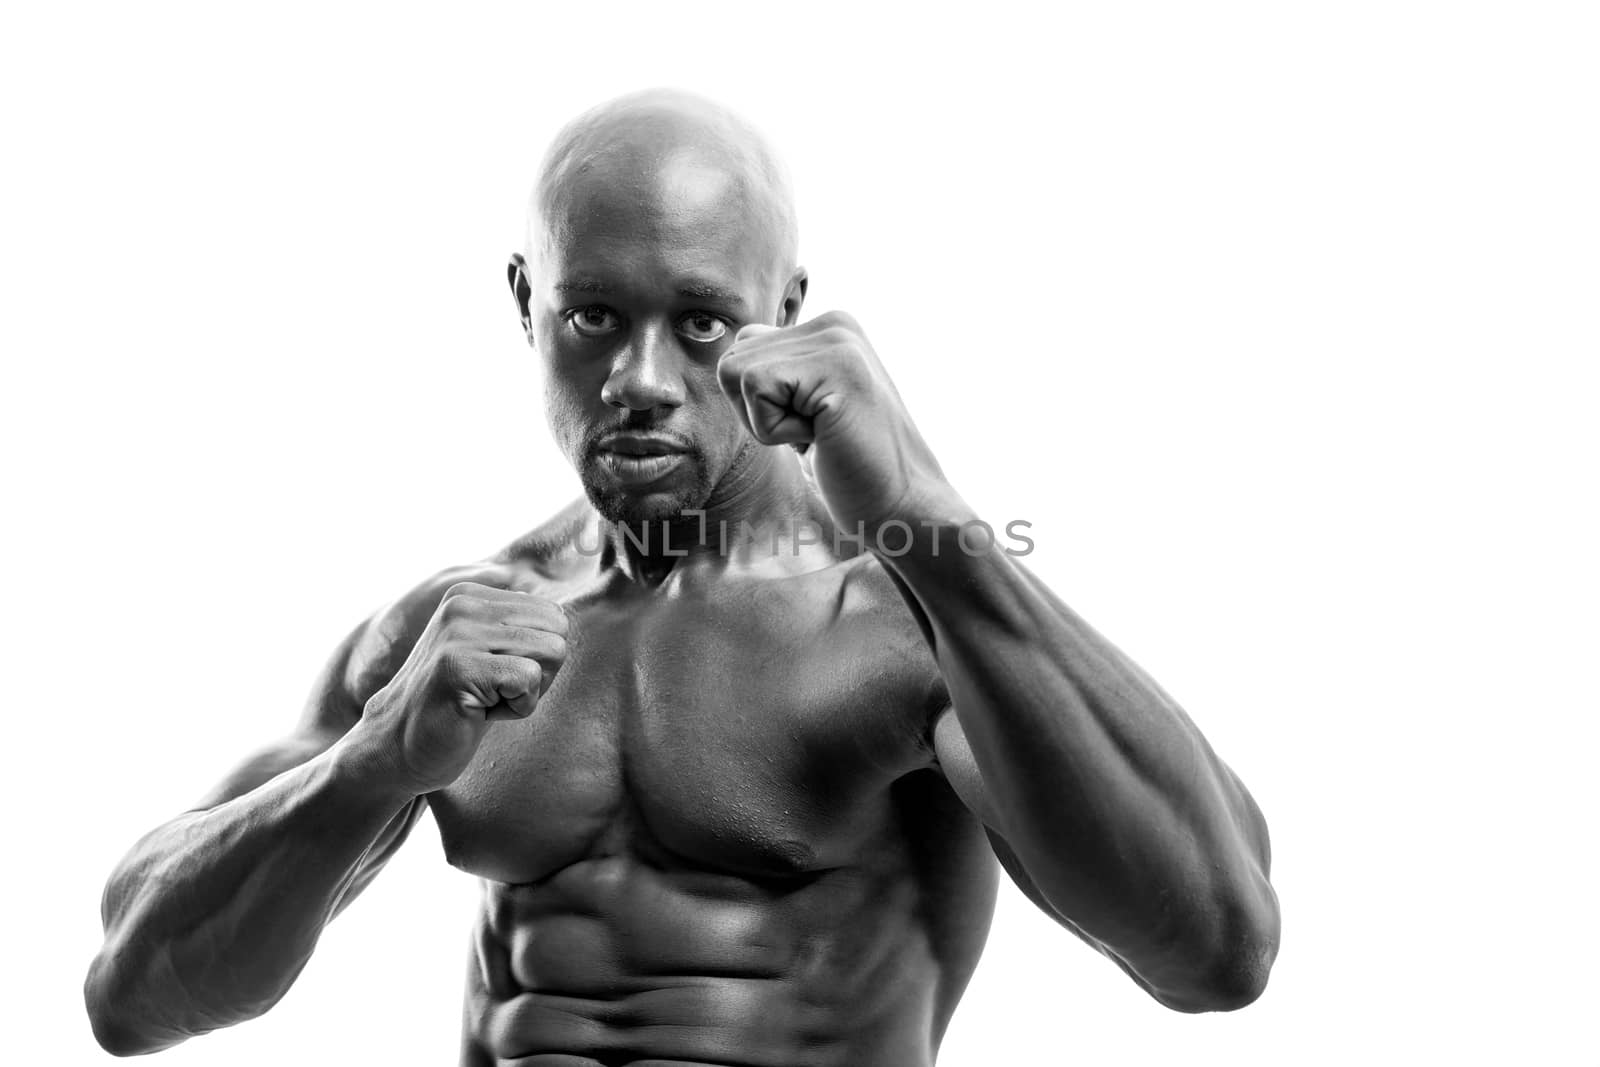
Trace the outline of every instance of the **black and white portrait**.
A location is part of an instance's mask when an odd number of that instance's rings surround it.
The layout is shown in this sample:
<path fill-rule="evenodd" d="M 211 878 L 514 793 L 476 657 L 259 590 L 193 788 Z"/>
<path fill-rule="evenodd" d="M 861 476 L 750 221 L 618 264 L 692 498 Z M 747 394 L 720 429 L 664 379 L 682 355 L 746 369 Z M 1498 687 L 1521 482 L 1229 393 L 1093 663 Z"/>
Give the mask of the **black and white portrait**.
<path fill-rule="evenodd" d="M 990 1064 L 1568 1063 L 1585 1057 L 1590 923 L 1596 500 L 1596 25 L 1577 5 L 1415 5 L 1326 8 L 1165 4 L 906 12 L 847 7 L 123 8 L 43 10 L 6 16 L 5 293 L 11 816 L 8 1062 L 214 1064 L 374 1062 L 492 1067 L 977 1067 Z"/>

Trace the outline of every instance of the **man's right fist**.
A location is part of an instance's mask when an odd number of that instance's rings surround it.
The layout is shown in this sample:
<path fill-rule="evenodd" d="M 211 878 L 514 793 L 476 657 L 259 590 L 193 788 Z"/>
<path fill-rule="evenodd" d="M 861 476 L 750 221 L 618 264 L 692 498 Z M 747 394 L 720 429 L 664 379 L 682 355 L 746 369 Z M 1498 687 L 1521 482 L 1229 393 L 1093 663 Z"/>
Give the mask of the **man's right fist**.
<path fill-rule="evenodd" d="M 526 718 L 549 687 L 566 656 L 567 617 L 558 605 L 535 595 L 464 581 L 449 588 L 405 661 L 391 681 L 366 702 L 361 727 L 375 751 L 414 795 L 446 787 L 463 772 L 493 718 Z"/>

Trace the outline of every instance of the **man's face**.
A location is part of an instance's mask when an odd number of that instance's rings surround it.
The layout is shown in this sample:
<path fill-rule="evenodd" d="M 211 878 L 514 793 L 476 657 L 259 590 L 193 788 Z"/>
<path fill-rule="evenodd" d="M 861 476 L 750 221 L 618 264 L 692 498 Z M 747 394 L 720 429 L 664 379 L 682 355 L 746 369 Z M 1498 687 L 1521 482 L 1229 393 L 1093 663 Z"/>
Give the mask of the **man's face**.
<path fill-rule="evenodd" d="M 530 334 L 546 368 L 546 412 L 558 443 L 578 472 L 591 502 L 608 519 L 627 522 L 665 518 L 706 505 L 725 476 L 760 446 L 750 439 L 717 385 L 716 366 L 742 324 L 779 324 L 799 307 L 783 311 L 785 282 L 772 239 L 774 226 L 737 177 L 682 150 L 648 167 L 598 168 L 552 196 L 543 221 L 543 246 L 535 248 L 528 308 Z"/>

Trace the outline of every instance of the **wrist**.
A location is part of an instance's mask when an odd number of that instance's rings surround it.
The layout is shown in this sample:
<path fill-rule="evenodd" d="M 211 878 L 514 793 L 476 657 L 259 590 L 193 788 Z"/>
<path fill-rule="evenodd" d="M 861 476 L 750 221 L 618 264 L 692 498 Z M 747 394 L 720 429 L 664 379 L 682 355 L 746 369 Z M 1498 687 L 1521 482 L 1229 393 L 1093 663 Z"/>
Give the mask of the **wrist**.
<path fill-rule="evenodd" d="M 974 509 L 946 482 L 910 488 L 879 518 L 863 526 L 866 547 L 882 559 L 894 559 L 909 556 L 937 556 L 944 552 L 955 552 L 961 531 L 980 522 Z"/>
<path fill-rule="evenodd" d="M 338 783 L 361 797 L 379 800 L 398 808 L 420 795 L 404 774 L 394 746 L 366 719 L 361 719 L 328 751 L 331 776 Z"/>

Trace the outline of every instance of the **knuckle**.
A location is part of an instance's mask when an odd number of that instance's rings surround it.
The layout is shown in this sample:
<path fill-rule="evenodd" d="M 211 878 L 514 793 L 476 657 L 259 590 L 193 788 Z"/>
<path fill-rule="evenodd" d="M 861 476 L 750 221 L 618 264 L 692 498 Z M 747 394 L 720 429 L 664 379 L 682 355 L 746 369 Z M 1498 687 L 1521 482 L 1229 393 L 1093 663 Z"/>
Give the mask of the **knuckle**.
<path fill-rule="evenodd" d="M 837 351 L 850 353 L 852 355 L 859 355 L 860 349 L 859 335 L 852 331 L 841 326 L 832 326 L 825 330 L 821 336 L 824 342 L 831 348 Z"/>
<path fill-rule="evenodd" d="M 557 639 L 546 631 L 538 627 L 518 626 L 512 628 L 515 642 L 513 651 L 508 650 L 508 654 L 524 655 L 545 655 Z"/>
<path fill-rule="evenodd" d="M 552 601 L 537 597 L 530 597 L 524 612 L 536 620 L 537 627 L 542 630 L 563 635 L 567 633 L 568 620 L 566 614 L 560 606 Z"/>
<path fill-rule="evenodd" d="M 514 570 L 507 564 L 493 563 L 482 566 L 474 572 L 474 576 L 469 583 L 480 588 L 505 589 L 509 588 L 515 578 Z"/>
<path fill-rule="evenodd" d="M 472 617 L 475 612 L 475 600 L 464 592 L 442 601 L 437 613 L 444 623 L 448 624 L 457 623 L 467 618 Z"/>
<path fill-rule="evenodd" d="M 516 614 L 519 606 L 515 601 L 506 599 L 483 599 L 470 602 L 472 606 L 473 617 L 485 623 L 505 622 Z"/>

